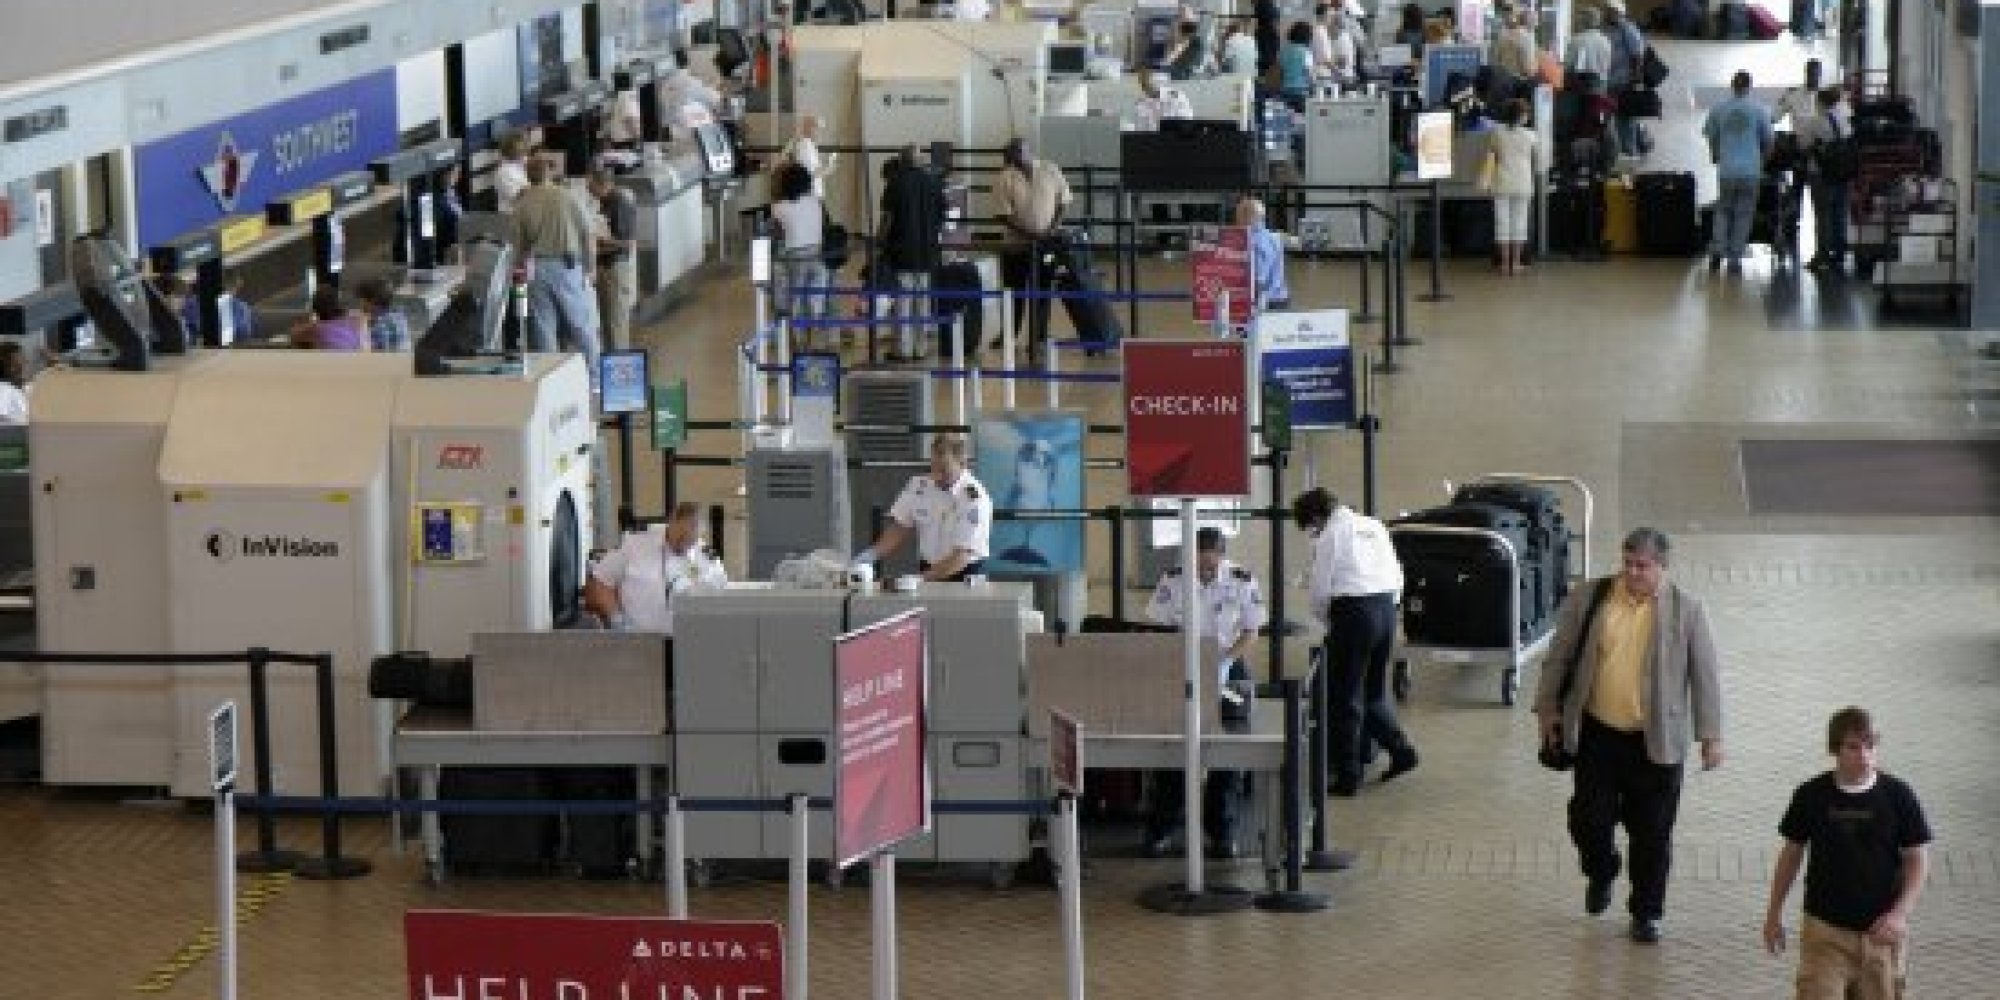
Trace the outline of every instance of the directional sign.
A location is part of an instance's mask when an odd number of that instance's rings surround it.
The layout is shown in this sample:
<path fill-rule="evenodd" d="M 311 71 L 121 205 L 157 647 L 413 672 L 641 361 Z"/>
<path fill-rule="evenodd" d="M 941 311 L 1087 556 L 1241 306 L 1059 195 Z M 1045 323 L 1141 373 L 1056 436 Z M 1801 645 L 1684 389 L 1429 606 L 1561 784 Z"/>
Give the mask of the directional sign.
<path fill-rule="evenodd" d="M 843 867 L 866 858 L 930 827 L 930 792 L 925 751 L 925 704 L 926 622 L 923 609 L 914 609 L 839 637 L 835 641 L 836 750 L 837 756 L 834 801 L 834 841 L 836 861 Z"/>
<path fill-rule="evenodd" d="M 1127 340 L 1123 347 L 1128 492 L 1132 497 L 1242 498 L 1250 492 L 1250 423 L 1246 344 L 1239 340 L 1163 341 Z"/>
<path fill-rule="evenodd" d="M 688 407 L 687 382 L 683 379 L 669 385 L 653 385 L 652 390 L 652 443 L 655 450 L 666 451 L 680 448 L 684 443 L 687 431 Z"/>
<path fill-rule="evenodd" d="M 1356 417 L 1352 355 L 1347 312 L 1343 309 L 1302 312 L 1271 313 L 1259 317 L 1257 330 L 1260 346 L 1261 381 L 1281 383 L 1289 393 L 1291 426 L 1298 429 L 1328 429 L 1353 427 Z"/>
<path fill-rule="evenodd" d="M 1059 793 L 1081 796 L 1084 786 L 1084 774 L 1082 728 L 1078 720 L 1058 709 L 1051 709 L 1049 731 L 1049 769 L 1052 782 Z"/>
<path fill-rule="evenodd" d="M 1196 322 L 1214 323 L 1216 301 L 1226 292 L 1229 297 L 1229 321 L 1233 324 L 1248 324 L 1255 303 L 1254 297 L 1249 228 L 1237 226 L 1219 227 L 1207 236 L 1197 235 L 1190 244 L 1192 302 Z"/>
<path fill-rule="evenodd" d="M 413 1000 L 493 998 L 497 1000 L 645 1000 L 695 998 L 706 1000 L 784 1000 L 784 953 L 781 926 L 770 922 L 680 921 L 663 918 L 415 910 L 405 914 L 408 997 Z"/>
<path fill-rule="evenodd" d="M 238 771 L 238 727 L 236 704 L 232 701 L 224 701 L 209 716 L 209 758 L 211 765 L 211 783 L 213 791 L 222 792 L 234 787 Z"/>

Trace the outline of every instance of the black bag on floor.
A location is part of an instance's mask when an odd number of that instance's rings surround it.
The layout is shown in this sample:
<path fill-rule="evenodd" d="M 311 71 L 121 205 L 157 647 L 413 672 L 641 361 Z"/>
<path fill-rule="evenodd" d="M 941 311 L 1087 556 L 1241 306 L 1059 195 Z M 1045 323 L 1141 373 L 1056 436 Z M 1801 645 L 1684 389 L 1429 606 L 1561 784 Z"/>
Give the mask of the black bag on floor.
<path fill-rule="evenodd" d="M 1496 226 L 1491 198 L 1450 201 L 1445 205 L 1446 243 L 1452 253 L 1459 256 L 1489 257 L 1495 252 Z"/>
<path fill-rule="evenodd" d="M 1536 582 L 1527 565 L 1521 566 L 1519 615 L 1510 622 L 1508 584 L 1515 558 L 1494 539 L 1468 535 L 1392 531 L 1392 539 L 1404 572 L 1403 624 L 1406 637 L 1415 643 L 1461 648 L 1510 648 L 1533 634 L 1529 617 Z M 1421 511 L 1392 522 L 1392 526 L 1427 525 L 1485 529 L 1503 536 L 1516 554 L 1527 549 L 1528 528 L 1526 519 L 1512 509 L 1490 504 L 1458 504 Z"/>
<path fill-rule="evenodd" d="M 1683 257 L 1698 255 L 1702 249 L 1698 234 L 1695 176 L 1688 172 L 1649 172 L 1638 174 L 1634 180 L 1638 217 L 1638 239 L 1640 252 L 1647 255 Z"/>
<path fill-rule="evenodd" d="M 635 857 L 636 815 L 628 812 L 612 813 L 566 812 L 563 817 L 563 858 L 584 876 L 591 878 L 618 878 L 628 874 L 628 860 Z M 550 773 L 557 799 L 583 801 L 632 802 L 636 796 L 635 774 L 630 768 L 606 767 L 602 768 L 561 768 Z"/>
<path fill-rule="evenodd" d="M 1553 253 L 1595 258 L 1603 253 L 1603 193 L 1601 180 L 1592 178 L 1581 180 L 1556 180 L 1549 188 L 1547 209 L 1549 250 Z"/>
<path fill-rule="evenodd" d="M 1044 242 L 1042 254 L 1052 288 L 1059 292 L 1100 294 L 1103 290 L 1091 266 L 1088 237 L 1082 230 L 1064 230 Z M 1108 346 L 1122 340 L 1123 330 L 1110 301 L 1102 298 L 1065 297 L 1061 301 L 1079 339 Z"/>
<path fill-rule="evenodd" d="M 444 814 L 441 818 L 444 863 L 450 870 L 462 874 L 535 872 L 545 870 L 556 857 L 558 820 L 553 814 Z M 511 767 L 486 768 L 452 767 L 443 769 L 438 791 L 442 800 L 549 800 L 548 772 L 539 768 Z"/>

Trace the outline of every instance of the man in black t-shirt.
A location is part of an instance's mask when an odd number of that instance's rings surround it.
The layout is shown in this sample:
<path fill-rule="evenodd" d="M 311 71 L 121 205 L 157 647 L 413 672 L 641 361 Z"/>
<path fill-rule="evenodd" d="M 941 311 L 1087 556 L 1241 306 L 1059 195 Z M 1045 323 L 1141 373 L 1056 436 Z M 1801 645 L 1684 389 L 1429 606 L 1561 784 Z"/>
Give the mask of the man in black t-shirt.
<path fill-rule="evenodd" d="M 1913 790 L 1904 782 L 1876 769 L 1877 734 L 1867 711 L 1852 706 L 1835 713 L 1828 724 L 1828 743 L 1836 768 L 1804 783 L 1796 790 L 1779 828 L 1785 842 L 1777 860 L 1763 932 L 1766 949 L 1776 955 L 1786 947 L 1783 907 L 1803 861 L 1806 868 L 1805 915 L 1800 934 L 1796 997 L 1802 1000 L 1897 1000 L 1902 997 L 1908 916 L 1924 884 L 1931 833 Z"/>

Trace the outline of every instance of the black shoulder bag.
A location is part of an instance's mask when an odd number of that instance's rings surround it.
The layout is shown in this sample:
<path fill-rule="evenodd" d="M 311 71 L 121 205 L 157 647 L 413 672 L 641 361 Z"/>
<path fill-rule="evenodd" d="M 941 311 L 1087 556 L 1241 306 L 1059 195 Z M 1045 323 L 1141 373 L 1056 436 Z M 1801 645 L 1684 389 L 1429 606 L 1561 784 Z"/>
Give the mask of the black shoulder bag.
<path fill-rule="evenodd" d="M 1562 711 L 1573 685 L 1578 667 L 1587 650 L 1595 617 L 1615 581 L 1608 579 L 1598 581 L 1590 596 L 1582 627 L 1582 632 L 1566 664 L 1556 703 L 1558 713 Z M 1539 747 L 1537 759 L 1546 768 L 1557 771 L 1567 771 L 1575 766 L 1575 755 L 1566 748 L 1559 722 L 1558 730 L 1553 739 L 1545 739 Z"/>

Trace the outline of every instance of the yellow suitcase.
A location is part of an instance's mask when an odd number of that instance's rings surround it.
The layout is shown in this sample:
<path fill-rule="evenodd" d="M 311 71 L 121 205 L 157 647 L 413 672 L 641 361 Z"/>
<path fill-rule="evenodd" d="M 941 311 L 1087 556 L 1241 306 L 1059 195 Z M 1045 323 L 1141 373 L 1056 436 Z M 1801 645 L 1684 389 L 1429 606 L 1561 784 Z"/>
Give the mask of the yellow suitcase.
<path fill-rule="evenodd" d="M 1615 253 L 1638 253 L 1640 248 L 1637 192 L 1627 178 L 1617 178 L 1606 182 L 1603 187 L 1605 207 L 1604 237 L 1609 251 Z"/>

